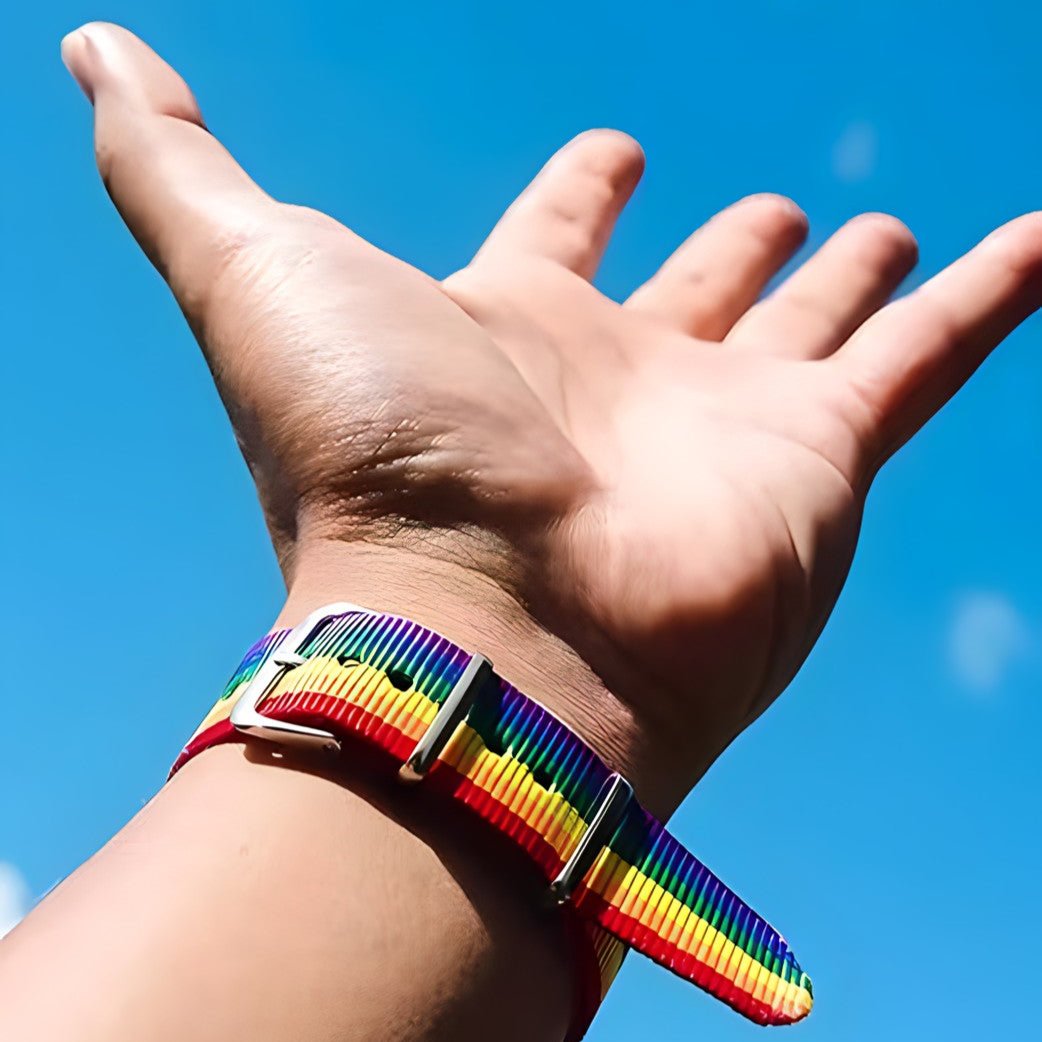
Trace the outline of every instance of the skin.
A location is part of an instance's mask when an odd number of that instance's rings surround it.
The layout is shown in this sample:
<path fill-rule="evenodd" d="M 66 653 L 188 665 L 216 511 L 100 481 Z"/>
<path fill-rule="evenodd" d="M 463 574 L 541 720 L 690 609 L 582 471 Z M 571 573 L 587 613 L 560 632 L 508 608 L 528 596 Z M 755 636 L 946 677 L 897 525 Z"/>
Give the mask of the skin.
<path fill-rule="evenodd" d="M 764 286 L 804 241 L 807 220 L 792 201 L 768 194 L 744 199 L 713 217 L 622 304 L 605 297 L 589 283 L 618 216 L 644 169 L 640 146 L 618 131 L 589 131 L 562 148 L 505 214 L 472 262 L 441 283 L 377 249 L 328 216 L 267 197 L 206 129 L 190 89 L 154 52 L 122 28 L 94 22 L 64 40 L 62 57 L 94 106 L 98 167 L 116 207 L 177 298 L 208 360 L 258 491 L 289 593 L 280 623 L 337 598 L 411 616 L 492 657 L 501 672 L 557 712 L 632 780 L 644 804 L 667 816 L 724 748 L 779 695 L 807 656 L 838 597 L 854 551 L 865 499 L 877 469 L 963 384 L 990 351 L 1042 302 L 1042 214 L 1008 223 L 909 296 L 886 303 L 917 259 L 914 237 L 896 218 L 872 213 L 849 222 L 768 297 Z M 477 871 L 447 823 L 344 771 L 274 768 L 260 756 L 226 748 L 195 760 L 113 843 L 55 893 L 5 944 L 0 962 L 0 1009 L 26 1038 L 159 1038 L 183 995 L 205 992 L 213 1023 L 198 1038 L 392 1038 L 389 1023 L 410 1025 L 403 1038 L 487 1038 L 487 1017 L 525 985 L 536 998 L 504 1024 L 502 1038 L 559 1038 L 568 1017 L 567 957 L 555 922 L 525 905 L 521 869 Z M 50 1034 L 26 1034 L 34 969 L 59 963 L 75 979 Z M 306 884 L 309 901 L 277 915 L 279 943 L 256 929 L 257 902 L 301 886 L 299 864 L 332 864 L 340 874 Z M 227 892 L 212 881 L 248 851 L 267 871 Z M 99 1011 L 97 980 L 116 980 L 131 1016 Z M 206 946 L 184 934 L 185 909 L 214 921 Z M 418 887 L 438 893 L 420 919 L 400 895 Z M 160 982 L 140 970 L 141 958 L 160 951 L 168 972 Z M 179 916 L 153 907 L 155 891 L 178 893 Z M 366 974 L 376 949 L 386 970 L 375 989 Z M 329 904 L 349 878 L 358 905 Z M 89 943 L 104 921 L 109 932 L 103 958 Z M 210 973 L 225 973 L 235 987 L 205 990 Z M 455 938 L 456 958 L 445 956 L 445 930 Z"/>

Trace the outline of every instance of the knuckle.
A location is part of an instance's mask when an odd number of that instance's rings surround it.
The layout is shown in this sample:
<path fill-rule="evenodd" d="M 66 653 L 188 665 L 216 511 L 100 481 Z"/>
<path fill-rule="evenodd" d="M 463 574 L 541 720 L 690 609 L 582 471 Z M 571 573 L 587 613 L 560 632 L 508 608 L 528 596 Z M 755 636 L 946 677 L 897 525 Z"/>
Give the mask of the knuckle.
<path fill-rule="evenodd" d="M 110 195 L 118 195 L 120 179 L 125 171 L 130 177 L 138 170 L 154 168 L 161 154 L 160 144 L 155 133 L 154 120 L 150 120 L 141 113 L 133 110 L 128 110 L 120 113 L 118 125 L 111 119 L 97 119 L 94 141 L 94 156 L 99 173 Z"/>
<path fill-rule="evenodd" d="M 334 218 L 327 213 L 309 206 L 281 202 L 276 204 L 278 215 L 289 225 L 295 224 L 317 230 L 344 231 L 343 226 Z"/>
<path fill-rule="evenodd" d="M 214 222 L 179 241 L 170 252 L 164 275 L 187 314 L 206 315 L 213 300 L 225 291 L 229 285 L 246 280 L 250 272 L 258 269 L 262 246 L 270 237 L 256 216 L 229 208 L 223 213 L 220 222 Z"/>
<path fill-rule="evenodd" d="M 96 136 L 94 151 L 96 165 L 102 181 L 111 196 L 113 192 L 114 170 L 118 160 L 118 154 L 111 142 L 104 138 Z"/>
<path fill-rule="evenodd" d="M 548 212 L 554 224 L 554 235 L 556 246 L 563 254 L 588 259 L 600 240 L 597 229 L 591 228 L 583 213 L 579 209 L 563 205 L 554 205 L 549 208 Z M 598 201 L 603 206 L 608 205 L 608 199 Z"/>
<path fill-rule="evenodd" d="M 809 289 L 790 285 L 782 292 L 777 293 L 771 301 L 772 305 L 782 308 L 792 316 L 793 321 L 805 327 L 808 322 L 820 323 L 829 330 L 838 326 L 842 316 L 837 314 L 834 302 Z"/>

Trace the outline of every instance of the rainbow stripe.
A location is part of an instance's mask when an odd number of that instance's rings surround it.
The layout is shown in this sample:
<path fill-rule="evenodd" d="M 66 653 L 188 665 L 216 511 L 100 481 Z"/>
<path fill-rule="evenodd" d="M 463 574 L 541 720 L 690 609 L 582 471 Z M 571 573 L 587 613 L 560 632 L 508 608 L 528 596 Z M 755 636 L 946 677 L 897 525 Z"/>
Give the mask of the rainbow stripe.
<path fill-rule="evenodd" d="M 785 1024 L 801 1019 L 812 1008 L 811 984 L 782 937 L 691 854 L 634 800 L 574 894 L 570 905 L 585 924 L 587 967 L 582 970 L 573 1038 L 579 1039 L 620 966 L 625 945 L 636 949 L 761 1024 Z M 549 881 L 558 874 L 581 839 L 611 771 L 587 745 L 550 712 L 498 677 L 480 696 L 435 763 L 425 782 L 465 804 L 523 849 Z M 300 652 L 307 662 L 282 676 L 262 705 L 264 715 L 329 730 L 343 738 L 358 737 L 388 752 L 399 764 L 407 758 L 468 663 L 471 655 L 441 636 L 406 619 L 357 610 L 331 618 Z M 170 774 L 209 745 L 243 739 L 228 720 L 235 701 L 287 631 L 269 634 L 250 649 L 223 693 L 181 753 Z"/>

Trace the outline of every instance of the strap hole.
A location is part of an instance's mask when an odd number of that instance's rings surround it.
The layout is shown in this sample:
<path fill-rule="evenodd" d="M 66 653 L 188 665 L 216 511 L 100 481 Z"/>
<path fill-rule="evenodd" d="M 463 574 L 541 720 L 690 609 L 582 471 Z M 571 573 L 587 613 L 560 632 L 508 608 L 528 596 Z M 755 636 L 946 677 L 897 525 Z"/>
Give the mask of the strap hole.
<path fill-rule="evenodd" d="M 411 677 L 406 672 L 395 669 L 391 669 L 386 671 L 387 678 L 394 687 L 402 691 L 407 691 L 412 687 L 413 681 Z"/>

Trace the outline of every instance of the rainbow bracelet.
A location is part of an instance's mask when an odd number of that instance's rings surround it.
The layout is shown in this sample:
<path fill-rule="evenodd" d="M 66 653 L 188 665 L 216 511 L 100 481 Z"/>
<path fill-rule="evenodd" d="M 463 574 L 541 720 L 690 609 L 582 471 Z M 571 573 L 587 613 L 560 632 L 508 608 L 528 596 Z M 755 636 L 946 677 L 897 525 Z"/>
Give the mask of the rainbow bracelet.
<path fill-rule="evenodd" d="M 271 632 L 253 646 L 173 766 L 171 776 L 202 749 L 253 734 L 287 744 L 312 744 L 334 749 L 360 740 L 389 754 L 404 779 L 423 783 L 465 805 L 521 848 L 547 880 L 551 894 L 575 920 L 582 943 L 570 1040 L 580 1040 L 619 968 L 626 948 L 635 948 L 759 1024 L 785 1024 L 804 1018 L 812 1006 L 812 986 L 781 935 L 730 890 L 634 799 L 631 787 L 559 719 L 492 671 L 491 664 L 411 620 L 338 603 L 319 610 L 291 630 Z"/>

